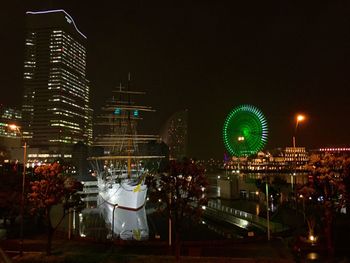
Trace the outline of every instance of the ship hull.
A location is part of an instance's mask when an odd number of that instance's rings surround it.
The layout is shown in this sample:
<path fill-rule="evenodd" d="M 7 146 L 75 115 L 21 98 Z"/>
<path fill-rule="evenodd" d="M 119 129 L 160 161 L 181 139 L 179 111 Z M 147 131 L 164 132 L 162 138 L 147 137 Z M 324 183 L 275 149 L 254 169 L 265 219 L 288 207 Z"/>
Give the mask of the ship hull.
<path fill-rule="evenodd" d="M 101 211 L 107 225 L 110 227 L 113 237 L 118 237 L 124 240 L 143 240 L 148 239 L 149 231 L 145 209 L 145 203 L 147 192 L 147 186 L 142 184 L 136 185 L 130 185 L 127 181 L 122 183 L 115 183 L 112 185 L 106 185 L 102 182 L 99 182 L 99 193 L 97 201 L 98 205 L 101 209 Z"/>
<path fill-rule="evenodd" d="M 124 209 L 136 211 L 143 207 L 145 203 L 147 192 L 147 186 L 144 184 L 131 185 L 128 180 L 124 180 L 123 182 L 110 184 L 102 181 L 104 180 L 99 180 L 98 183 L 99 190 L 99 194 L 105 201 L 109 203 L 113 206 L 117 206 Z"/>

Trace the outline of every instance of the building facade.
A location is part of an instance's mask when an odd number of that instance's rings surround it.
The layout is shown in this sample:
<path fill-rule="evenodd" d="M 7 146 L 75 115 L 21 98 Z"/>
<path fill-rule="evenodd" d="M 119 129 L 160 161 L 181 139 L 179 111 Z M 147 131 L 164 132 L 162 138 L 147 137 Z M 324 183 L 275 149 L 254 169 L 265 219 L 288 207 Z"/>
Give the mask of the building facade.
<path fill-rule="evenodd" d="M 72 17 L 63 10 L 48 10 L 50 11 L 32 12 L 26 12 L 26 27 L 24 73 L 24 93 L 22 110 L 23 120 L 23 137 L 28 143 L 30 147 L 44 148 L 51 147 L 58 149 L 68 148 L 79 142 L 90 145 L 92 141 L 92 112 L 89 99 L 90 94 L 89 83 L 86 77 L 86 59 L 87 55 L 86 48 L 86 38 L 78 29 Z"/>

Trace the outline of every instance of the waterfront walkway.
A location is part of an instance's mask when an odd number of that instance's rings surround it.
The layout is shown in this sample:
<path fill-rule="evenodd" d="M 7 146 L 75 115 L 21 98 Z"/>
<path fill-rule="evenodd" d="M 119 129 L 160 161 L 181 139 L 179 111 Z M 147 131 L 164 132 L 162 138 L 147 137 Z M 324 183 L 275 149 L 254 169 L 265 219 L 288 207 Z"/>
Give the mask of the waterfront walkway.
<path fill-rule="evenodd" d="M 227 206 L 223 205 L 217 201 L 211 199 L 208 204 L 204 214 L 205 216 L 215 220 L 220 220 L 237 226 L 248 230 L 250 226 L 258 228 L 266 232 L 269 227 L 271 232 L 272 233 L 282 232 L 288 230 L 288 227 L 276 222 L 268 221 L 264 218 L 248 212 L 240 210 Z"/>
<path fill-rule="evenodd" d="M 18 249 L 18 240 L 9 240 L 5 242 L 0 242 L 0 246 L 6 250 L 15 252 L 13 255 L 13 262 L 38 262 L 37 259 L 42 260 L 39 262 L 57 262 L 55 263 L 72 262 L 78 263 L 107 262 L 111 263 L 118 262 L 138 262 L 142 260 L 149 262 L 176 262 L 173 251 L 168 247 L 167 242 L 157 240 L 141 242 L 133 241 L 125 241 L 117 240 L 113 243 L 109 242 L 103 243 L 97 243 L 93 241 L 84 239 L 67 240 L 55 238 L 53 245 L 53 256 L 45 261 L 44 251 L 45 249 L 45 238 L 44 236 L 37 239 L 25 240 L 23 260 L 18 256 L 14 250 Z M 252 239 L 248 242 L 243 240 L 237 241 L 228 240 L 216 241 L 192 241 L 182 242 L 181 249 L 181 258 L 180 262 L 287 262 L 293 262 L 293 258 L 283 242 L 276 239 L 269 242 L 262 239 Z"/>

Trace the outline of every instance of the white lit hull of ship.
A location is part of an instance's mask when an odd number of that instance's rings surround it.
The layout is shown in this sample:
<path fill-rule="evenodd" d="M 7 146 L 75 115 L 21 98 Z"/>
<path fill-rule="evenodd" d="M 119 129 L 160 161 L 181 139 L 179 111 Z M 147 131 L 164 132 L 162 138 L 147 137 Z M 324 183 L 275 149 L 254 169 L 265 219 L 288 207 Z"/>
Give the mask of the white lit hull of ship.
<path fill-rule="evenodd" d="M 141 240 L 148 239 L 149 232 L 144 204 L 145 203 L 147 191 L 147 185 L 140 185 L 132 186 L 126 183 L 115 183 L 111 186 L 107 187 L 99 184 L 100 190 L 98 198 L 98 203 L 107 224 L 113 229 L 114 237 L 118 237 L 124 240 L 132 240 L 130 239 Z"/>
<path fill-rule="evenodd" d="M 137 211 L 143 207 L 145 203 L 147 192 L 147 186 L 143 184 L 139 185 L 131 185 L 126 182 L 119 183 L 115 183 L 111 185 L 106 185 L 100 181 L 98 185 L 99 189 L 99 195 L 108 203 L 112 206 L 117 206 L 122 209 Z"/>

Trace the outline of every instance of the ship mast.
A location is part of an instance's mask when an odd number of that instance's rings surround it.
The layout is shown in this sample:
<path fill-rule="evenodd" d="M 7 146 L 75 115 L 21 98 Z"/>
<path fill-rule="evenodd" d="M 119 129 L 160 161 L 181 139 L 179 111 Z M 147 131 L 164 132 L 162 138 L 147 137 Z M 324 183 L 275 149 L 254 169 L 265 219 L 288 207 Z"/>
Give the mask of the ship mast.
<path fill-rule="evenodd" d="M 128 143 L 128 150 L 127 169 L 128 177 L 130 180 L 131 176 L 131 154 L 133 142 L 132 141 L 132 137 L 133 137 L 131 132 L 132 130 L 130 116 L 130 109 L 128 112 L 128 134 L 131 134 L 131 136 L 129 136 Z M 127 91 L 130 91 L 130 78 L 131 80 L 130 71 L 128 74 Z M 131 105 L 130 96 L 130 92 L 128 95 L 128 104 L 129 106 Z"/>

